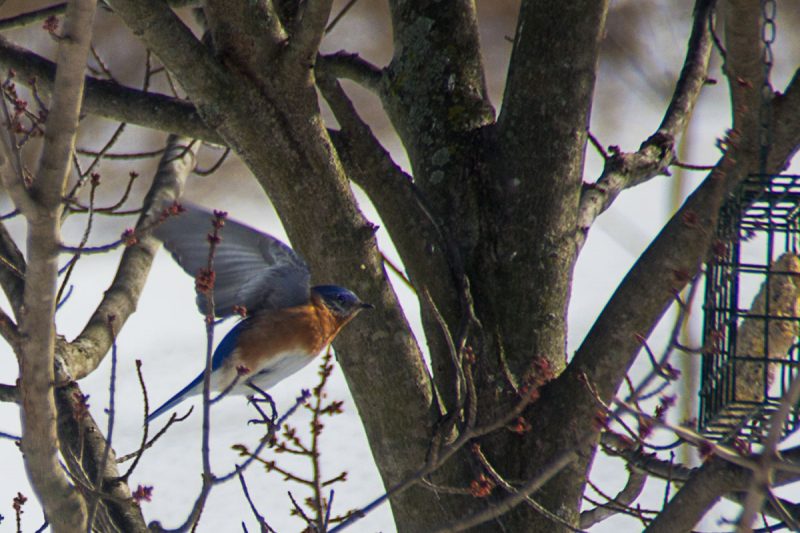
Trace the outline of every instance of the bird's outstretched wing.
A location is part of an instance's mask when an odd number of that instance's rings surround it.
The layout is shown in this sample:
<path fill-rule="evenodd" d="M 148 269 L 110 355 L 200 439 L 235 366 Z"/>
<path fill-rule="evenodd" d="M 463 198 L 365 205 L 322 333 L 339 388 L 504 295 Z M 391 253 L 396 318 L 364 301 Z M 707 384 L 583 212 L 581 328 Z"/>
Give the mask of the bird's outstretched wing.
<path fill-rule="evenodd" d="M 233 315 L 235 306 L 243 306 L 250 312 L 263 309 L 275 309 L 300 305 L 309 300 L 309 271 L 305 262 L 288 246 L 273 237 L 227 218 L 220 234 L 221 240 L 216 249 L 213 265 L 215 274 L 214 297 L 215 316 L 222 317 Z M 208 265 L 209 247 L 208 235 L 212 232 L 213 213 L 195 205 L 183 203 L 184 212 L 169 217 L 152 231 L 154 236 L 161 240 L 177 262 L 188 274 L 195 276 Z M 206 297 L 198 293 L 197 304 L 202 313 L 206 313 Z"/>

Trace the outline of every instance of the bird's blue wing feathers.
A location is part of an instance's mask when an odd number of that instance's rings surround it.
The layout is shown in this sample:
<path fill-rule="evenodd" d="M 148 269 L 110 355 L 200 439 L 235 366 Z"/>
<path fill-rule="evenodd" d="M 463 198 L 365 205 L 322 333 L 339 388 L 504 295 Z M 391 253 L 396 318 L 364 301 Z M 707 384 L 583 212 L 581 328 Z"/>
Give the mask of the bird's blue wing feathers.
<path fill-rule="evenodd" d="M 221 232 L 221 241 L 217 247 L 214 259 L 215 282 L 214 295 L 216 316 L 223 317 L 234 314 L 234 306 L 241 306 L 251 311 L 262 309 L 274 309 L 299 305 L 309 301 L 309 271 L 307 265 L 290 247 L 271 236 L 227 218 Z M 161 240 L 181 267 L 192 276 L 207 266 L 209 250 L 207 236 L 212 230 L 213 213 L 200 207 L 183 202 L 184 212 L 170 217 L 153 230 L 154 236 Z M 204 295 L 198 295 L 197 302 L 200 311 L 205 313 L 206 301 Z"/>
<path fill-rule="evenodd" d="M 237 347 L 239 338 L 241 334 L 250 324 L 251 319 L 245 319 L 236 324 L 222 339 L 216 348 L 212 357 L 212 371 L 219 369 L 223 363 L 233 352 Z"/>
<path fill-rule="evenodd" d="M 237 346 L 239 336 L 244 329 L 249 326 L 249 320 L 243 320 L 228 332 L 216 348 L 212 357 L 212 373 L 220 368 L 225 360 L 230 356 Z M 202 392 L 203 377 L 204 373 L 202 372 L 191 381 L 191 382 L 154 411 L 147 418 L 147 422 L 149 423 L 159 416 L 170 410 L 189 396 Z"/>

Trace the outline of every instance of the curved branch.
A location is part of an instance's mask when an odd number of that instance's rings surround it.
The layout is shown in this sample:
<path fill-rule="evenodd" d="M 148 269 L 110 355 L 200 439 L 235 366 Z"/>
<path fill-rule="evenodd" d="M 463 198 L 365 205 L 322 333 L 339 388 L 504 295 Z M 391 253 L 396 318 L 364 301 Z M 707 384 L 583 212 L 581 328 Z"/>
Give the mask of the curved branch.
<path fill-rule="evenodd" d="M 712 505 L 719 500 L 724 493 L 735 488 L 744 489 L 742 474 L 744 469 L 719 458 L 711 458 L 699 469 L 695 472 L 661 512 L 647 527 L 646 533 L 669 533 L 677 531 L 691 531 Z"/>
<path fill-rule="evenodd" d="M 224 101 L 232 95 L 223 91 L 231 83 L 228 79 L 229 74 L 222 64 L 218 62 L 209 49 L 204 46 L 166 3 L 160 0 L 112 0 L 108 2 L 114 10 L 137 35 L 142 38 L 168 69 L 180 78 L 181 84 L 188 93 L 192 95 L 210 92 L 219 97 L 219 101 Z M 218 112 L 213 109 L 207 109 L 208 117 L 218 116 Z M 203 107 L 204 101 L 198 102 L 199 107 Z"/>
<path fill-rule="evenodd" d="M 113 314 L 115 318 L 113 325 L 115 336 L 135 309 L 153 259 L 161 244 L 146 232 L 161 215 L 162 205 L 179 198 L 188 175 L 194 167 L 198 143 L 191 143 L 189 139 L 172 136 L 167 140 L 167 147 L 144 203 L 143 210 L 136 227 L 136 242 L 126 248 L 121 258 L 116 275 L 110 287 L 105 291 L 103 299 L 82 331 L 74 341 L 60 344 L 60 354 L 72 379 L 79 379 L 91 373 L 100 363 L 112 345 L 113 339 L 107 317 Z"/>
<path fill-rule="evenodd" d="M 644 142 L 636 153 L 617 152 L 607 157 L 602 175 L 597 179 L 596 183 L 584 185 L 579 205 L 578 226 L 582 231 L 577 236 L 579 248 L 585 241 L 586 233 L 597 217 L 606 210 L 623 190 L 640 184 L 658 175 L 666 173 L 668 166 L 675 160 L 674 147 L 676 139 L 683 131 L 690 117 L 707 77 L 709 61 L 713 44 L 708 24 L 708 20 L 712 13 L 715 0 L 698 0 L 684 64 L 670 103 L 659 127 L 653 135 Z"/>
<path fill-rule="evenodd" d="M 391 156 L 373 135 L 368 125 L 363 122 L 338 82 L 324 78 L 318 78 L 318 85 L 342 129 L 338 132 L 331 132 L 331 137 L 349 177 L 365 191 L 378 211 L 408 272 L 412 283 L 424 285 L 439 307 L 446 309 L 447 316 L 454 316 L 458 307 L 457 291 L 448 258 L 448 245 L 442 242 L 441 229 L 437 227 L 422 203 L 411 177 L 392 161 Z M 429 306 L 420 306 L 434 370 L 434 376 L 439 392 L 450 406 L 455 405 L 452 396 L 455 371 L 448 356 L 447 339 L 443 337 L 442 327 L 431 313 Z"/>
<path fill-rule="evenodd" d="M 605 505 L 599 506 L 581 513 L 580 520 L 580 525 L 581 529 L 587 529 L 598 523 L 603 521 L 619 513 L 619 509 L 625 509 L 631 506 L 639 496 L 644 488 L 647 476 L 640 472 L 629 468 L 628 479 L 625 485 L 613 499 L 608 501 Z"/>
<path fill-rule="evenodd" d="M 316 281 L 347 283 L 349 288 L 377 307 L 348 328 L 333 342 L 386 485 L 393 485 L 405 475 L 408 465 L 423 462 L 434 422 L 439 416 L 425 362 L 395 294 L 387 280 L 372 228 L 359 209 L 321 118 L 317 95 L 310 76 L 291 72 L 269 77 L 270 71 L 253 74 L 236 67 L 249 64 L 243 57 L 224 58 L 221 64 L 198 61 L 173 46 L 172 24 L 148 24 L 149 17 L 172 16 L 160 0 L 109 0 L 126 25 L 146 43 L 176 77 L 205 118 L 246 163 L 272 201 L 295 248 L 305 255 Z M 421 488 L 398 497 L 392 505 L 403 505 L 415 512 L 431 503 Z M 392 358 L 376 357 L 370 348 L 378 342 Z M 374 401 L 375 390 L 381 390 L 381 402 Z"/>
<path fill-rule="evenodd" d="M 356 54 L 341 51 L 333 54 L 322 55 L 317 58 L 317 68 L 321 75 L 338 79 L 350 79 L 369 90 L 378 93 L 383 76 L 382 70 L 363 59 Z"/>

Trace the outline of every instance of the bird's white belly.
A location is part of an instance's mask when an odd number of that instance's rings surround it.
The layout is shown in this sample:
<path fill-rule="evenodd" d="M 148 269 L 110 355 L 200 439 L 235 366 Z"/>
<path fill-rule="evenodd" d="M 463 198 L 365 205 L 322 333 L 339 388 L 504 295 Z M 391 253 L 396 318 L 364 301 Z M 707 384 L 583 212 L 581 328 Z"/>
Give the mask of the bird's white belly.
<path fill-rule="evenodd" d="M 253 394 L 254 390 L 247 384 L 251 383 L 260 389 L 267 390 L 289 376 L 295 373 L 313 361 L 318 354 L 309 355 L 304 350 L 290 350 L 274 356 L 268 360 L 262 365 L 244 375 L 239 376 L 236 384 L 230 392 L 232 394 Z M 236 369 L 237 365 L 232 365 L 224 370 L 222 378 L 211 385 L 218 390 L 224 390 L 236 377 L 237 373 Z M 326 346 L 320 353 L 327 351 Z M 237 360 L 236 353 L 232 360 Z"/>

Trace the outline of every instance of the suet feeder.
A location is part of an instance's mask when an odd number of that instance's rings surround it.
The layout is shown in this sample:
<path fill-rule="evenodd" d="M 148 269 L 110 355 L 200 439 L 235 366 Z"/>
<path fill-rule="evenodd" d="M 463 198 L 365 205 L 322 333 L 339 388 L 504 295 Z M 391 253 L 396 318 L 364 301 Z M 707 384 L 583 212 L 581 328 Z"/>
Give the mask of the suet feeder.
<path fill-rule="evenodd" d="M 750 175 L 725 203 L 720 213 L 713 258 L 707 268 L 704 310 L 703 351 L 701 379 L 699 429 L 708 437 L 718 440 L 743 439 L 749 442 L 761 442 L 768 432 L 770 416 L 777 410 L 782 398 L 800 369 L 800 348 L 797 341 L 800 328 L 800 175 Z M 800 422 L 800 413 L 795 406 L 783 429 L 785 434 L 795 430 Z"/>

